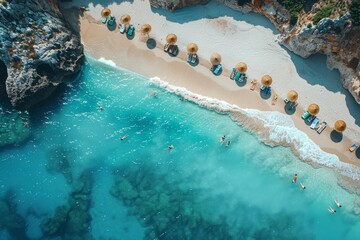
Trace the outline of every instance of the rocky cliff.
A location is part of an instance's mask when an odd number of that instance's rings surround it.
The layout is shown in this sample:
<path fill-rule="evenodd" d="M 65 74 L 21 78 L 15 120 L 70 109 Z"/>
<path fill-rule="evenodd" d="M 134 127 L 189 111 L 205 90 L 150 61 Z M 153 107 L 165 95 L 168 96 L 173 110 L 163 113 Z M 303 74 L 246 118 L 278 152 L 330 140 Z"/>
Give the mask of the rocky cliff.
<path fill-rule="evenodd" d="M 313 54 L 320 53 L 327 55 L 327 64 L 330 69 L 338 69 L 340 73 L 343 86 L 351 92 L 357 102 L 360 103 L 360 34 L 360 28 L 353 25 L 350 19 L 350 14 L 348 13 L 349 1 L 344 2 L 335 0 L 320 0 L 306 1 L 304 9 L 299 12 L 295 20 L 295 24 L 291 27 L 290 23 L 293 19 L 293 14 L 280 4 L 278 0 L 219 0 L 219 1 L 236 10 L 247 12 L 253 11 L 258 12 L 266 16 L 278 29 L 282 33 L 279 42 L 293 52 L 305 58 Z M 153 7 L 161 7 L 172 10 L 189 5 L 209 2 L 205 0 L 149 0 Z M 333 7 L 328 18 L 324 18 L 315 24 L 316 13 L 331 3 Z"/>
<path fill-rule="evenodd" d="M 84 58 L 83 49 L 78 35 L 74 34 L 66 25 L 63 17 L 57 5 L 56 0 L 8 0 L 0 2 L 0 66 L 6 66 L 7 75 L 2 72 L 0 82 L 0 93 L 4 91 L 4 86 L 8 97 L 13 106 L 20 109 L 26 109 L 45 99 L 64 81 L 65 77 L 79 71 Z"/>

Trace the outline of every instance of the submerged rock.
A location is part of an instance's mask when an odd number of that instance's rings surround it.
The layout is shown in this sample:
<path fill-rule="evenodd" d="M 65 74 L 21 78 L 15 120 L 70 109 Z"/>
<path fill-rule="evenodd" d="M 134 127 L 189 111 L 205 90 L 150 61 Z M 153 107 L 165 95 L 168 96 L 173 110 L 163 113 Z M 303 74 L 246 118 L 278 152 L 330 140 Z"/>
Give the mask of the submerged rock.
<path fill-rule="evenodd" d="M 14 145 L 19 144 L 29 137 L 30 133 L 29 124 L 29 118 L 26 113 L 11 111 L 5 111 L 0 108 L 0 147 L 8 145 Z"/>
<path fill-rule="evenodd" d="M 18 240 L 24 240 L 29 239 L 26 235 L 26 226 L 24 218 L 19 215 L 10 205 L 10 204 L 7 200 L 1 199 L 0 200 L 0 229 L 3 229 L 7 230 L 8 234 L 10 235 L 11 239 Z"/>
<path fill-rule="evenodd" d="M 0 48 L 0 61 L 6 65 L 8 75 L 5 83 L 7 95 L 10 100 L 12 105 L 20 109 L 26 109 L 45 99 L 63 82 L 65 77 L 79 71 L 84 58 L 83 52 L 83 48 L 78 35 L 73 33 L 65 24 L 65 20 L 59 10 L 55 0 L 28 0 L 26 1 L 14 0 L 5 5 L 0 5 Z"/>

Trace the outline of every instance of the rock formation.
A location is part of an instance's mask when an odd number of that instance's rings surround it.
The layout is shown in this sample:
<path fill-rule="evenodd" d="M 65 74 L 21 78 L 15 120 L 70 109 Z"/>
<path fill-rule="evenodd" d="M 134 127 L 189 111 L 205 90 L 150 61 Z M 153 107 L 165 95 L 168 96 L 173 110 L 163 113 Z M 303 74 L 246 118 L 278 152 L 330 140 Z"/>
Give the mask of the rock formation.
<path fill-rule="evenodd" d="M 351 22 L 349 13 L 335 10 L 332 11 L 331 18 L 324 18 L 316 24 L 313 23 L 314 17 L 319 10 L 330 3 L 335 5 L 340 4 L 342 9 L 348 10 L 348 6 L 344 3 L 335 0 L 327 1 L 323 0 L 309 1 L 313 4 L 308 4 L 306 11 L 300 11 L 295 26 L 290 26 L 290 24 L 292 14 L 276 0 L 218 0 L 231 8 L 245 12 L 254 11 L 265 15 L 278 29 L 282 33 L 279 42 L 293 52 L 305 58 L 313 54 L 319 53 L 327 55 L 327 64 L 330 69 L 338 69 L 340 73 L 343 86 L 348 89 L 358 103 L 360 103 L 360 50 L 359 46 L 360 38 L 360 27 L 354 26 Z M 169 0 L 149 0 L 153 7 L 162 7 L 171 11 L 188 5 L 192 5 L 200 3 L 205 3 L 208 1 L 195 0 L 191 1 Z"/>
<path fill-rule="evenodd" d="M 7 70 L 7 77 L 3 85 L 3 79 L 0 79 L 0 93 L 4 91 L 4 84 L 8 96 L 12 105 L 17 108 L 22 109 L 26 109 L 45 99 L 64 81 L 65 77 L 79 71 L 84 58 L 83 49 L 78 35 L 74 34 L 66 25 L 63 17 L 57 5 L 56 0 L 13 0 L 0 4 L 0 65 L 5 65 Z"/>

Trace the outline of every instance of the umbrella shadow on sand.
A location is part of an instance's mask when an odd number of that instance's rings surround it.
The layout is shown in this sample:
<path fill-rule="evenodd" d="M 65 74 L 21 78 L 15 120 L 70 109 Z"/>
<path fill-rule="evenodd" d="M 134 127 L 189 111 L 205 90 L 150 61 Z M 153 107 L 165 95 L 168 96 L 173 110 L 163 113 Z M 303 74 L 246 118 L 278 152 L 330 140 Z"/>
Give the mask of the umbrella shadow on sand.
<path fill-rule="evenodd" d="M 334 130 L 333 130 L 330 135 L 331 140 L 336 143 L 341 142 L 343 138 L 343 134 Z"/>
<path fill-rule="evenodd" d="M 112 25 L 106 24 L 109 31 L 113 31 L 116 30 L 117 26 L 117 24 L 116 19 Z"/>
<path fill-rule="evenodd" d="M 242 87 L 246 85 L 247 81 L 247 79 L 245 79 L 241 81 L 237 80 L 235 80 L 235 83 L 238 85 L 236 86 Z"/>
<path fill-rule="evenodd" d="M 289 102 L 285 104 L 284 108 L 285 112 L 289 115 L 293 115 L 296 111 L 296 107 L 293 106 L 293 103 Z"/>
<path fill-rule="evenodd" d="M 155 48 L 157 44 L 155 39 L 151 38 L 149 38 L 146 42 L 147 47 L 150 49 L 154 49 Z"/>
<path fill-rule="evenodd" d="M 134 39 L 135 35 L 135 31 L 132 35 L 130 35 L 126 33 L 126 36 L 128 40 L 130 40 Z"/>
<path fill-rule="evenodd" d="M 266 92 L 266 88 L 265 90 L 260 90 L 260 94 L 261 98 L 266 100 L 270 98 L 271 96 L 271 91 Z"/>
<path fill-rule="evenodd" d="M 355 153 L 356 156 L 359 160 L 360 158 L 360 148 L 358 147 Z"/>

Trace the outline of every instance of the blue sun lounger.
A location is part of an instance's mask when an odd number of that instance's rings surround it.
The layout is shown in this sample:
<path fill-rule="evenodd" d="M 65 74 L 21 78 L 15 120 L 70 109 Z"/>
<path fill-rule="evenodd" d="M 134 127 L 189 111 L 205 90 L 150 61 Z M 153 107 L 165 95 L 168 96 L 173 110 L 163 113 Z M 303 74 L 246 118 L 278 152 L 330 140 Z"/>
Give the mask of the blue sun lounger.
<path fill-rule="evenodd" d="M 238 81 L 240 79 L 241 73 L 237 72 L 236 73 L 234 79 L 236 81 Z"/>
<path fill-rule="evenodd" d="M 310 117 L 310 113 L 307 111 L 305 111 L 303 115 L 300 117 L 305 120 Z"/>
<path fill-rule="evenodd" d="M 316 125 L 319 123 L 319 119 L 315 117 L 315 118 L 312 122 L 311 126 L 310 127 L 311 129 L 315 129 Z"/>
<path fill-rule="evenodd" d="M 316 116 L 311 115 L 311 116 L 306 119 L 306 120 L 308 123 L 312 123 L 316 118 Z"/>
<path fill-rule="evenodd" d="M 102 23 L 105 24 L 107 22 L 107 18 L 105 17 L 102 18 Z"/>
<path fill-rule="evenodd" d="M 213 72 L 215 75 L 219 75 L 220 71 L 222 68 L 221 64 L 218 64 L 214 70 Z"/>

